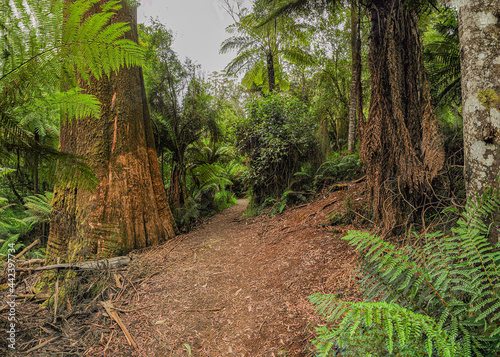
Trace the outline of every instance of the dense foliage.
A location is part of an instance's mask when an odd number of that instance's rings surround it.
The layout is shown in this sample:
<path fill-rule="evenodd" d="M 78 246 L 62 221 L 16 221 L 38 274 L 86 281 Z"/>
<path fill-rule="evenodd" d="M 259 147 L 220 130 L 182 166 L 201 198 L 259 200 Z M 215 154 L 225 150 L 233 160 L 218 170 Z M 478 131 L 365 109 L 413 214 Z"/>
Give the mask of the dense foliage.
<path fill-rule="evenodd" d="M 341 321 L 334 329 L 318 328 L 319 333 L 315 343 L 323 355 L 363 355 L 380 356 L 384 355 L 495 356 L 500 350 L 500 301 L 498 295 L 500 284 L 499 265 L 500 253 L 490 245 L 487 238 L 490 228 L 486 223 L 500 208 L 500 196 L 489 191 L 479 201 L 471 200 L 456 227 L 448 233 L 436 232 L 425 236 L 425 245 L 414 248 L 410 246 L 400 249 L 367 232 L 351 232 L 343 238 L 359 252 L 361 285 L 367 302 L 353 303 L 338 300 L 335 296 L 316 294 L 310 297 L 320 314 L 330 321 Z"/>
<path fill-rule="evenodd" d="M 313 159 L 318 152 L 318 145 L 314 135 L 314 128 L 311 124 L 307 107 L 296 99 L 290 99 L 278 93 L 264 98 L 254 99 L 248 103 L 248 117 L 241 125 L 241 132 L 239 140 L 239 144 L 241 151 L 249 156 L 249 170 L 247 177 L 252 194 L 253 201 L 256 205 L 260 205 L 268 198 L 278 198 L 290 184 L 294 173 L 300 169 L 301 164 Z"/>

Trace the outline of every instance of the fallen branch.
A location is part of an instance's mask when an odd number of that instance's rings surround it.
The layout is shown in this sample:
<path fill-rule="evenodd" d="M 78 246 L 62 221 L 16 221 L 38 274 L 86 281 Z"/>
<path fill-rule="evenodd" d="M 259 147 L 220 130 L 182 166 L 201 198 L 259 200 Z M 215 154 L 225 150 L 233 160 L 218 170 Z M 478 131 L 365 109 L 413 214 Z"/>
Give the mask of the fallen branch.
<path fill-rule="evenodd" d="M 120 267 L 129 265 L 131 259 L 126 256 L 122 256 L 113 258 L 79 263 L 68 263 L 56 264 L 42 267 L 34 269 L 36 271 L 41 271 L 59 269 L 82 270 L 95 270 L 112 269 Z"/>
<path fill-rule="evenodd" d="M 19 267 L 30 266 L 36 264 L 42 264 L 46 261 L 43 259 L 32 259 L 30 260 L 24 261 L 19 264 Z"/>
<path fill-rule="evenodd" d="M 23 256 L 25 253 L 35 246 L 39 244 L 40 244 L 40 239 L 36 239 L 35 241 L 25 248 L 18 254 L 15 257 L 16 260 Z"/>
<path fill-rule="evenodd" d="M 138 349 L 138 345 L 137 344 L 134 340 L 130 333 L 121 319 L 111 301 L 103 301 L 105 302 L 101 302 L 101 304 L 105 309 L 111 319 L 112 318 L 117 323 L 124 333 L 127 340 L 129 344 L 135 348 L 136 350 Z"/>

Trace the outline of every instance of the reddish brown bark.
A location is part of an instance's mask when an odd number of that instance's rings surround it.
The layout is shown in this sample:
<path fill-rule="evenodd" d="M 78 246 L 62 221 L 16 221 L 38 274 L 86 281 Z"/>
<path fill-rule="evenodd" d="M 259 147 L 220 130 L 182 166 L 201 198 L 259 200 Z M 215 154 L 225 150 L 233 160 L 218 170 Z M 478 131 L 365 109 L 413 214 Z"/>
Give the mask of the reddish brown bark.
<path fill-rule="evenodd" d="M 99 119 L 85 118 L 62 124 L 60 134 L 60 151 L 85 156 L 100 182 L 94 193 L 81 189 L 73 189 L 61 182 L 56 185 L 53 199 L 51 227 L 47 250 L 47 261 L 54 261 L 56 257 L 72 261 L 94 254 L 109 256 L 123 254 L 135 249 L 154 245 L 174 236 L 176 230 L 161 178 L 153 137 L 141 67 L 121 68 L 118 74 L 112 73 L 109 78 L 92 79 L 89 85 L 80 83 L 87 93 L 95 95 L 101 103 L 101 115 Z M 125 37 L 137 42 L 136 10 L 128 6 L 126 1 L 122 1 L 123 8 L 112 18 L 111 22 L 129 22 L 132 28 Z M 98 3 L 89 14 L 101 9 Z"/>

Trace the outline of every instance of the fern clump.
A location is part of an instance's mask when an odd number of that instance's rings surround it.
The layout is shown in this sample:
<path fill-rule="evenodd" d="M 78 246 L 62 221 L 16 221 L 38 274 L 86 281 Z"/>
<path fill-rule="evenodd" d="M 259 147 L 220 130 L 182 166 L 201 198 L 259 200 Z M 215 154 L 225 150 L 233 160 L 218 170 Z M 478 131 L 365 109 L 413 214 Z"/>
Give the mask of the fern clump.
<path fill-rule="evenodd" d="M 318 312 L 329 321 L 339 323 L 335 329 L 318 328 L 318 336 L 314 342 L 322 356 L 336 355 L 407 356 L 423 355 L 436 356 L 493 356 L 500 351 L 500 278 L 499 273 L 500 253 L 488 243 L 489 226 L 485 224 L 500 209 L 500 195 L 489 192 L 476 201 L 471 201 L 454 229 L 448 234 L 438 232 L 426 236 L 426 243 L 421 247 L 400 249 L 367 232 L 351 232 L 343 238 L 360 253 L 361 287 L 367 302 L 351 303 L 337 300 L 331 295 L 314 294 L 309 298 L 316 306 Z"/>

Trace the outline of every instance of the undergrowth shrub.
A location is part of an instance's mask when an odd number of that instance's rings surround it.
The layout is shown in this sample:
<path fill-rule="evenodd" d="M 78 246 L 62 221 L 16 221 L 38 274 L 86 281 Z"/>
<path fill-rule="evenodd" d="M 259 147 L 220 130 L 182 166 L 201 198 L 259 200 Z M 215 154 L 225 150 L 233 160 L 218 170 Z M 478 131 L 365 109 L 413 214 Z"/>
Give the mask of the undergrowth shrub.
<path fill-rule="evenodd" d="M 355 179 L 362 175 L 362 164 L 358 154 L 346 155 L 333 160 L 326 161 L 317 169 L 314 181 L 314 187 L 319 190 L 320 189 L 331 184 L 342 181 L 347 181 Z"/>
<path fill-rule="evenodd" d="M 247 107 L 248 116 L 240 128 L 239 135 L 239 148 L 242 153 L 248 155 L 249 163 L 249 169 L 245 176 L 252 195 L 252 203 L 259 206 L 268 198 L 275 198 L 280 197 L 286 189 L 290 187 L 293 176 L 300 168 L 303 163 L 314 159 L 319 151 L 317 141 L 314 135 L 315 129 L 306 106 L 298 100 L 279 94 L 274 94 L 267 97 L 255 99 L 248 102 Z"/>
<path fill-rule="evenodd" d="M 344 239 L 359 252 L 361 280 L 361 288 L 366 298 L 365 302 L 355 303 L 338 300 L 332 295 L 315 294 L 309 297 L 319 313 L 330 322 L 338 323 L 335 328 L 320 327 L 314 343 L 321 356 L 415 356 L 419 355 L 438 356 L 497 356 L 500 351 L 500 252 L 489 244 L 487 238 L 490 227 L 485 224 L 500 208 L 500 195 L 488 192 L 476 201 L 471 201 L 454 229 L 448 234 L 438 232 L 427 235 L 425 243 L 420 247 L 409 247 L 399 249 L 377 237 L 365 232 L 350 232 Z"/>

